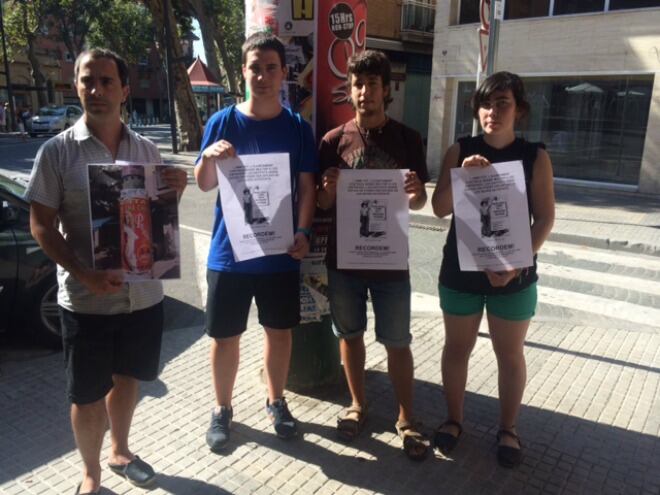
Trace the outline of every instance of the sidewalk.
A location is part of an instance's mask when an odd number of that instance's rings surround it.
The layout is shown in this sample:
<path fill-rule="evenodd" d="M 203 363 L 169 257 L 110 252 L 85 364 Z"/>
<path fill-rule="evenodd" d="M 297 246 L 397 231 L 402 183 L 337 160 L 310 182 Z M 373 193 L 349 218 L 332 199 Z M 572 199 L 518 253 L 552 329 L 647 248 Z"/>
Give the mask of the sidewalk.
<path fill-rule="evenodd" d="M 471 361 L 466 400 L 465 432 L 452 458 L 433 455 L 423 463 L 413 463 L 404 456 L 394 430 L 395 402 L 387 375 L 385 350 L 373 340 L 373 330 L 367 333 L 367 389 L 370 411 L 366 430 L 353 444 L 345 445 L 335 439 L 335 418 L 350 400 L 344 385 L 307 395 L 288 393 L 290 407 L 301 423 L 301 435 L 290 443 L 275 438 L 265 414 L 265 389 L 261 380 L 262 330 L 253 322 L 242 340 L 242 359 L 235 393 L 232 444 L 222 455 L 211 454 L 203 441 L 212 402 L 207 340 L 199 327 L 166 331 L 162 354 L 163 371 L 158 382 L 144 385 L 131 435 L 132 448 L 160 472 L 153 494 L 334 494 L 364 494 L 619 493 L 660 494 L 660 335 L 647 335 L 533 321 L 527 341 L 528 383 L 518 426 L 525 450 L 525 462 L 515 471 L 498 467 L 495 458 L 495 435 L 498 413 L 496 365 L 487 333 L 480 333 Z M 28 361 L 4 363 L 0 389 L 2 420 L 0 427 L 0 494 L 72 494 L 79 477 L 80 461 L 73 445 L 59 354 Z M 413 318 L 417 413 L 428 433 L 445 417 L 440 380 L 440 355 L 443 343 L 442 319 L 438 317 Z M 102 494 L 144 494 L 105 469 Z M 107 436 L 103 453 L 109 450 Z"/>

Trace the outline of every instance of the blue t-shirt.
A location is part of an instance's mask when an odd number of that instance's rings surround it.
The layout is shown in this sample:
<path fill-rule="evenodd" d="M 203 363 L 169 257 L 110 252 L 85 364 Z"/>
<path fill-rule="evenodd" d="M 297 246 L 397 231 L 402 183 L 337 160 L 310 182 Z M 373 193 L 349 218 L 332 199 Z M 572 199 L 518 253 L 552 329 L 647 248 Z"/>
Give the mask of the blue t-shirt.
<path fill-rule="evenodd" d="M 201 146 L 202 151 L 212 144 L 222 139 L 231 143 L 239 155 L 270 153 L 289 153 L 292 197 L 294 217 L 298 216 L 296 198 L 298 176 L 300 172 L 317 173 L 318 166 L 315 142 L 311 128 L 299 115 L 286 108 L 275 118 L 267 120 L 254 120 L 241 113 L 234 105 L 216 113 L 208 120 Z M 240 262 L 235 261 L 224 219 L 219 195 L 217 196 L 215 210 L 215 217 L 209 254 L 207 264 L 208 268 L 216 271 L 246 273 L 272 273 L 299 270 L 299 262 L 287 254 L 265 256 Z M 297 220 L 293 217 L 292 221 L 295 229 Z"/>

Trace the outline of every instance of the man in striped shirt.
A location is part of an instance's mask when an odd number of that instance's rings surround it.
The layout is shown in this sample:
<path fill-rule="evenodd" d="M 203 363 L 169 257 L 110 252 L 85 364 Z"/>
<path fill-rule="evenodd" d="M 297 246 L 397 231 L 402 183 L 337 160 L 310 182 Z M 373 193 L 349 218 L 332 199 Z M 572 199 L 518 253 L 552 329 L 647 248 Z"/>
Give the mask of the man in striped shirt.
<path fill-rule="evenodd" d="M 73 126 L 46 142 L 37 153 L 26 196 L 30 204 L 31 232 L 48 256 L 58 264 L 58 303 L 61 309 L 63 341 L 73 433 L 84 464 L 83 478 L 75 493 L 98 493 L 101 485 L 100 453 L 107 422 L 111 430 L 111 448 L 108 467 L 135 485 L 144 486 L 153 481 L 155 474 L 151 466 L 132 453 L 128 446 L 129 429 L 138 397 L 138 380 L 153 380 L 157 377 L 163 324 L 163 289 L 160 281 L 125 283 L 121 272 L 93 270 L 87 169 L 88 163 L 111 163 L 117 161 L 144 163 L 161 163 L 162 159 L 155 145 L 129 129 L 121 121 L 121 108 L 128 96 L 128 66 L 122 58 L 110 50 L 94 49 L 82 53 L 76 61 L 74 69 L 76 90 L 84 109 L 83 117 Z M 186 184 L 186 172 L 172 168 L 165 172 L 166 181 L 181 194 Z"/>

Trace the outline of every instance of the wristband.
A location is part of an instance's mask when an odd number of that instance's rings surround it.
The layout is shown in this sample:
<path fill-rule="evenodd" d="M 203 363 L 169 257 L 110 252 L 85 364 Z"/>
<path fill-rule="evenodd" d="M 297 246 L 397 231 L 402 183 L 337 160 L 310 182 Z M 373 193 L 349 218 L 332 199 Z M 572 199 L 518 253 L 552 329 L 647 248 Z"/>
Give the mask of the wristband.
<path fill-rule="evenodd" d="M 296 233 L 302 233 L 307 237 L 308 241 L 311 239 L 312 231 L 310 228 L 300 227 L 299 226 L 296 230 Z"/>

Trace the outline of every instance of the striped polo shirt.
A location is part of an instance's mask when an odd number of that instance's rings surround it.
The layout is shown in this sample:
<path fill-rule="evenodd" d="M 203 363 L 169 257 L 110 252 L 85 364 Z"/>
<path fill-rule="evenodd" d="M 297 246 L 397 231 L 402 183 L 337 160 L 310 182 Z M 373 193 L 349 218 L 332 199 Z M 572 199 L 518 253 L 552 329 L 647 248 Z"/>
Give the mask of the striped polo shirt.
<path fill-rule="evenodd" d="M 38 203 L 57 210 L 60 222 L 59 228 L 70 247 L 81 262 L 91 268 L 93 255 L 87 169 L 88 163 L 113 163 L 111 153 L 103 143 L 92 135 L 82 118 L 75 125 L 44 143 L 37 153 L 25 197 L 26 201 Z M 57 275 L 59 287 L 58 294 L 58 304 L 67 310 L 80 313 L 107 315 L 133 312 L 153 306 L 163 300 L 163 290 L 161 281 L 145 281 L 125 283 L 120 291 L 114 294 L 96 295 L 89 291 L 68 272 L 58 265 Z M 152 142 L 124 126 L 116 160 L 141 163 L 163 163 L 158 149 Z"/>

